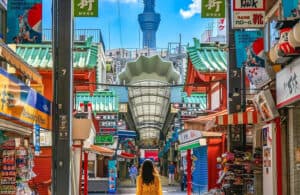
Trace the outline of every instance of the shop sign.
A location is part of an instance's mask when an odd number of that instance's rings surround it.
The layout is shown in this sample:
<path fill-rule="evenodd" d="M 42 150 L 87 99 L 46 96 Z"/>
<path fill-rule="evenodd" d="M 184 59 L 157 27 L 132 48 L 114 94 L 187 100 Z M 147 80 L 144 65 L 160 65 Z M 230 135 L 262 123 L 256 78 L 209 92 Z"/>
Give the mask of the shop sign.
<path fill-rule="evenodd" d="M 34 90 L 30 88 L 13 76 L 9 74 L 4 70 L 0 68 L 0 113 L 9 117 L 11 117 L 30 124 L 38 124 L 41 128 L 46 129 L 51 129 L 51 102 L 41 95 Z"/>
<path fill-rule="evenodd" d="M 255 88 L 260 88 L 264 85 L 270 81 L 271 81 L 271 79 L 269 75 L 266 70 L 266 68 L 262 67 L 245 67 L 245 72 L 248 78 L 251 83 L 251 84 L 255 86 Z"/>
<path fill-rule="evenodd" d="M 259 11 L 257 10 L 264 11 L 265 9 L 265 0 L 233 0 L 233 10 L 236 11 Z"/>
<path fill-rule="evenodd" d="M 264 27 L 264 23 L 265 11 L 246 11 L 248 12 L 242 11 L 234 11 L 233 16 L 233 28 L 241 29 L 248 28 L 262 28 Z"/>
<path fill-rule="evenodd" d="M 7 9 L 7 0 L 0 0 L 0 4 L 6 11 Z"/>
<path fill-rule="evenodd" d="M 9 0 L 7 6 L 7 43 L 41 43 L 42 39 L 42 0 Z"/>
<path fill-rule="evenodd" d="M 274 102 L 273 97 L 270 91 L 270 89 L 266 90 L 264 90 L 259 93 L 254 97 L 253 101 L 256 107 L 264 121 L 269 121 L 279 116 L 279 114 Z"/>
<path fill-rule="evenodd" d="M 225 0 L 202 0 L 202 4 L 201 17 L 204 18 L 225 18 Z"/>
<path fill-rule="evenodd" d="M 282 70 L 276 74 L 276 89 L 277 107 L 280 108 L 287 105 L 291 104 L 300 99 L 300 67 L 299 62 L 300 64 L 300 58 L 299 58 L 293 62 L 292 63 L 292 64 L 286 67 Z"/>
<path fill-rule="evenodd" d="M 244 1 L 238 0 L 234 0 L 233 3 L 234 7 L 233 8 L 233 28 L 262 28 L 264 27 L 265 7 L 265 1 L 263 0 L 250 0 Z"/>
<path fill-rule="evenodd" d="M 98 17 L 98 0 L 74 0 L 74 16 L 77 17 Z"/>
<path fill-rule="evenodd" d="M 40 146 L 52 146 L 52 131 L 41 131 L 40 134 Z"/>
<path fill-rule="evenodd" d="M 113 135 L 106 134 L 108 135 L 97 135 L 95 138 L 95 144 L 112 144 L 114 141 L 114 139 Z"/>
<path fill-rule="evenodd" d="M 179 141 L 181 144 L 184 143 L 195 140 L 196 139 L 197 139 L 202 137 L 202 133 L 200 131 L 194 130 L 188 130 L 186 131 L 180 132 L 179 135 Z"/>

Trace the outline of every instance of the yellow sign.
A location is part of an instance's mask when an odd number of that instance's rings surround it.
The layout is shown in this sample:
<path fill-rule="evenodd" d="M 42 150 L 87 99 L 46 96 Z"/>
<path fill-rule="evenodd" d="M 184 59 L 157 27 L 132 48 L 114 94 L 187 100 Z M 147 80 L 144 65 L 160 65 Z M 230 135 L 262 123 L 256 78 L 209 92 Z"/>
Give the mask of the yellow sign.
<path fill-rule="evenodd" d="M 50 113 L 51 106 L 51 102 L 35 91 L 27 86 L 19 80 L 6 72 L 2 69 L 0 69 L 0 112 L 1 114 L 21 121 L 26 123 L 33 124 L 39 124 L 42 128 L 47 129 L 51 129 L 51 111 Z"/>

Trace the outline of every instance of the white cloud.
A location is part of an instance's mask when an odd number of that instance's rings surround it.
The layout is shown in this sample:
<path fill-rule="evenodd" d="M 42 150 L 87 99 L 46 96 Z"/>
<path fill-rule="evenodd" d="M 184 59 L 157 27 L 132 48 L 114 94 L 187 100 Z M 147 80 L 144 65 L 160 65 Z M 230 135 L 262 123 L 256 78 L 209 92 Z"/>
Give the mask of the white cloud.
<path fill-rule="evenodd" d="M 187 10 L 180 9 L 180 13 L 183 18 L 186 19 L 190 18 L 196 14 L 199 13 L 201 13 L 201 0 L 192 0 L 193 2 L 189 5 L 189 9 Z"/>
<path fill-rule="evenodd" d="M 120 3 L 136 3 L 139 1 L 137 0 L 119 0 Z M 107 0 L 105 1 L 114 2 L 118 2 L 118 0 Z"/>

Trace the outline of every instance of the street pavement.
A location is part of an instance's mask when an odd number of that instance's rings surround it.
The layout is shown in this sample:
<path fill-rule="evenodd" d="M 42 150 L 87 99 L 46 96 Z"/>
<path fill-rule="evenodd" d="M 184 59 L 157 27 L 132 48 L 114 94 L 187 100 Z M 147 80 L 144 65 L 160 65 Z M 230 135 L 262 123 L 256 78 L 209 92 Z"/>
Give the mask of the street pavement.
<path fill-rule="evenodd" d="M 163 188 L 163 194 L 166 195 L 183 195 L 188 194 L 185 192 L 181 192 L 180 185 L 177 183 L 171 186 L 168 186 L 168 178 L 163 176 L 161 176 L 161 181 Z M 130 181 L 129 179 L 125 179 L 127 180 L 120 181 L 118 187 L 118 191 L 114 194 L 131 195 L 135 195 L 136 191 L 136 189 L 134 185 L 130 183 Z M 108 193 L 89 193 L 89 195 L 95 195 L 106 194 Z"/>

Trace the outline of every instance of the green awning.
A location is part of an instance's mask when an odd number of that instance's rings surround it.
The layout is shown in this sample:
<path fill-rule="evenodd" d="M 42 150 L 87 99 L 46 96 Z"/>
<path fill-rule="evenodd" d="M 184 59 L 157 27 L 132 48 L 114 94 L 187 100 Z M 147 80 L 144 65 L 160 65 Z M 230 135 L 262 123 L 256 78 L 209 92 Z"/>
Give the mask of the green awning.
<path fill-rule="evenodd" d="M 200 139 L 196 140 L 186 143 L 179 145 L 179 150 L 181 151 L 191 149 L 196 148 L 201 146 L 199 140 Z"/>

